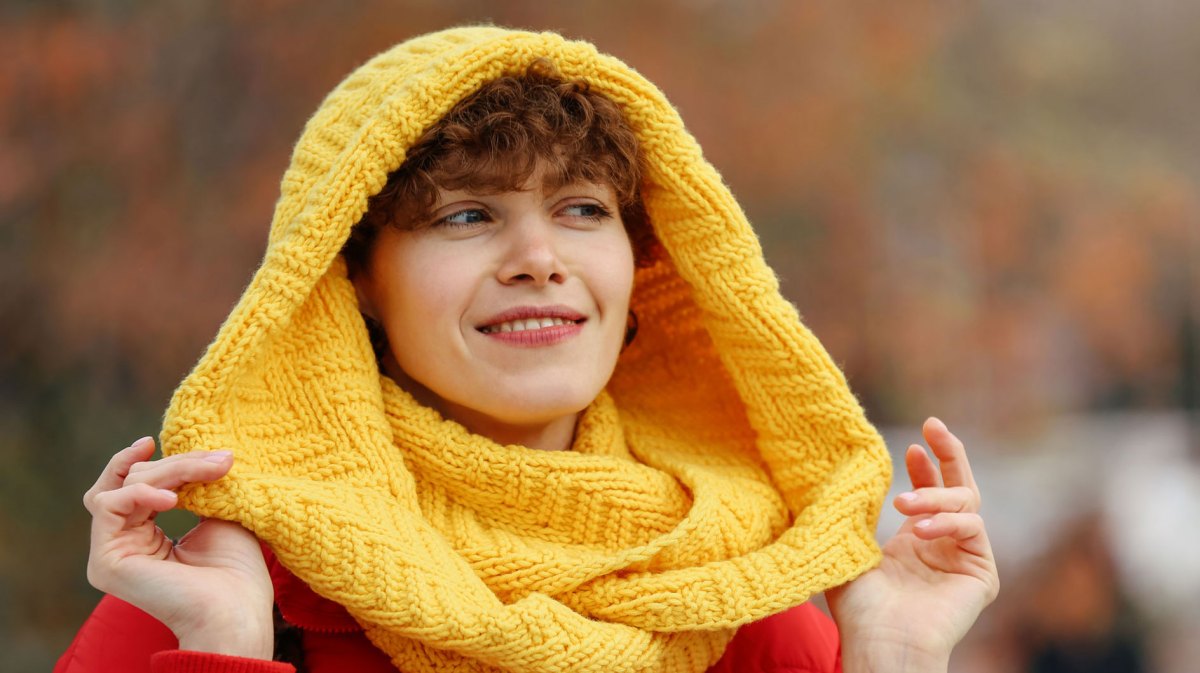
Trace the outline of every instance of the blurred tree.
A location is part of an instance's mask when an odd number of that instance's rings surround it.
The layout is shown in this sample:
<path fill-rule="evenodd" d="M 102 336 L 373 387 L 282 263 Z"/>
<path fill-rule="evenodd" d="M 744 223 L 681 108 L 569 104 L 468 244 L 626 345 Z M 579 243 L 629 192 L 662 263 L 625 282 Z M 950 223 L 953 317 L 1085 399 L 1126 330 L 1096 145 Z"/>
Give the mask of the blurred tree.
<path fill-rule="evenodd" d="M 1200 55 L 1200 6 L 1181 1 L 1134 7 L 1114 1 L 1049 7 L 1027 1 L 966 6 L 927 2 L 798 3 L 781 0 L 688 0 L 498 4 L 477 0 L 339 3 L 301 2 L 199 3 L 177 2 L 6 3 L 0 10 L 0 317 L 5 327 L 0 355 L 0 574 L 0 645 L 15 668 L 46 669 L 96 598 L 83 579 L 87 520 L 77 500 L 114 450 L 153 431 L 171 390 L 210 339 L 257 264 L 291 143 L 322 96 L 352 67 L 400 39 L 453 24 L 482 21 L 563 31 L 629 61 L 665 90 L 754 220 L 784 288 L 839 362 L 877 421 L 907 422 L 929 413 L 1014 432 L 1055 413 L 1101 408 L 1200 407 L 1200 204 L 1196 194 L 1200 133 L 1189 65 Z"/>

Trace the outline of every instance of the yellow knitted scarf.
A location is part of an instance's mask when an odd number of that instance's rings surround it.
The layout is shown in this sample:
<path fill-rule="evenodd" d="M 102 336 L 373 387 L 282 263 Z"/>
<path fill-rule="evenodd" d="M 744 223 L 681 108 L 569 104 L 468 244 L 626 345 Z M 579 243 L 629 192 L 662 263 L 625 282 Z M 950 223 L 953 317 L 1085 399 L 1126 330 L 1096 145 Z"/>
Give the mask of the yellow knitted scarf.
<path fill-rule="evenodd" d="M 891 470 L 886 451 L 834 364 L 785 299 L 740 208 L 662 93 L 626 65 L 583 42 L 490 27 L 471 27 L 425 35 L 396 46 L 361 66 L 330 94 L 304 129 L 284 178 L 263 263 L 205 355 L 177 390 L 163 423 L 164 453 L 232 448 L 237 463 L 218 483 L 185 488 L 182 503 L 199 514 L 240 522 L 271 546 L 283 564 L 320 594 L 345 606 L 402 671 L 702 671 L 717 660 L 737 626 L 782 611 L 861 574 L 880 559 L 873 533 Z M 621 105 L 644 150 L 647 168 L 642 197 L 665 254 L 653 267 L 638 270 L 632 304 L 642 323 L 638 338 L 622 355 L 607 390 L 580 418 L 573 452 L 548 452 L 496 444 L 425 408 L 379 372 L 340 252 L 352 226 L 422 131 L 483 83 L 524 68 L 537 57 L 548 57 L 566 78 L 581 78 Z"/>

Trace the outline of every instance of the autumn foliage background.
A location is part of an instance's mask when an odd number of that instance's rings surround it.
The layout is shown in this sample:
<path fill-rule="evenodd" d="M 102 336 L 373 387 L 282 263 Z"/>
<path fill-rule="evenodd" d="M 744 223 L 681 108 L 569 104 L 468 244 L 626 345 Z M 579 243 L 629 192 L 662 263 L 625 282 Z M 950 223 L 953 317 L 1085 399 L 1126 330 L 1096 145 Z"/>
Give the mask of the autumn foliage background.
<path fill-rule="evenodd" d="M 13 670 L 46 670 L 98 598 L 84 578 L 89 520 L 79 499 L 113 452 L 156 428 L 170 393 L 211 338 L 258 262 L 290 146 L 324 94 L 355 66 L 399 40 L 450 25 L 487 20 L 581 37 L 630 63 L 665 91 L 748 212 L 786 291 L 849 377 L 874 421 L 890 428 L 911 428 L 932 413 L 963 429 L 995 463 L 1030 458 L 1042 434 L 1066 417 L 1183 418 L 1190 466 L 1200 459 L 1200 182 L 1200 92 L 1194 73 L 1200 58 L 1200 4 L 1185 2 L 816 2 L 707 0 L 582 2 L 176 2 L 5 2 L 0 10 L 0 393 L 0 646 Z M 971 637 L 1014 637 L 995 626 Z M 1005 505 L 992 500 L 989 515 L 1003 520 Z"/>

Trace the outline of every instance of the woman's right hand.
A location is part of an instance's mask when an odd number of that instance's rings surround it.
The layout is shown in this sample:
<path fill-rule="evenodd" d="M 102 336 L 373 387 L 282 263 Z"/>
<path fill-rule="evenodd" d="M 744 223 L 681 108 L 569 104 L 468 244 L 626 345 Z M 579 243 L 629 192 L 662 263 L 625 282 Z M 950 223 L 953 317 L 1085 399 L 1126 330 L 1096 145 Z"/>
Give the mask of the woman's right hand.
<path fill-rule="evenodd" d="M 178 500 L 174 489 L 189 483 L 214 481 L 225 475 L 234 463 L 231 452 L 195 452 L 149 461 L 155 449 L 153 438 L 145 437 L 115 455 L 92 488 L 84 496 L 84 504 L 93 517 L 87 576 L 94 587 L 139 607 L 169 627 L 180 641 L 180 649 L 194 650 L 266 659 L 273 655 L 273 589 L 257 538 L 238 524 L 216 519 L 204 519 L 177 542 L 172 542 L 154 522 L 156 514 L 172 509 Z"/>

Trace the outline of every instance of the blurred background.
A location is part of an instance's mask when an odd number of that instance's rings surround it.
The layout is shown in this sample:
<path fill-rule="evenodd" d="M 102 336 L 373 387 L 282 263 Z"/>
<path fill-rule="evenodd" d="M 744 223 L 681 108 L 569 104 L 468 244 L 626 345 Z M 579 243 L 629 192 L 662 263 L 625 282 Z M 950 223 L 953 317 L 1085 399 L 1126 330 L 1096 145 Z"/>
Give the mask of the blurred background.
<path fill-rule="evenodd" d="M 99 597 L 85 579 L 89 519 L 79 500 L 113 452 L 157 428 L 170 394 L 214 334 L 257 265 L 290 147 L 324 94 L 355 66 L 399 40 L 453 24 L 486 21 L 582 37 L 631 64 L 666 92 L 755 223 L 785 291 L 837 360 L 898 456 L 929 414 L 943 417 L 969 443 L 1002 573 L 1003 593 L 956 652 L 951 671 L 966 673 L 1073 671 L 1195 671 L 1200 655 L 1200 167 L 1200 3 L 1178 0 L 1042 2 L 797 2 L 785 0 L 592 0 L 569 3 L 408 0 L 404 2 L 6 2 L 0 5 L 0 526 L 0 669 L 48 670 Z M 886 538 L 899 522 L 891 516 L 880 527 Z"/>

